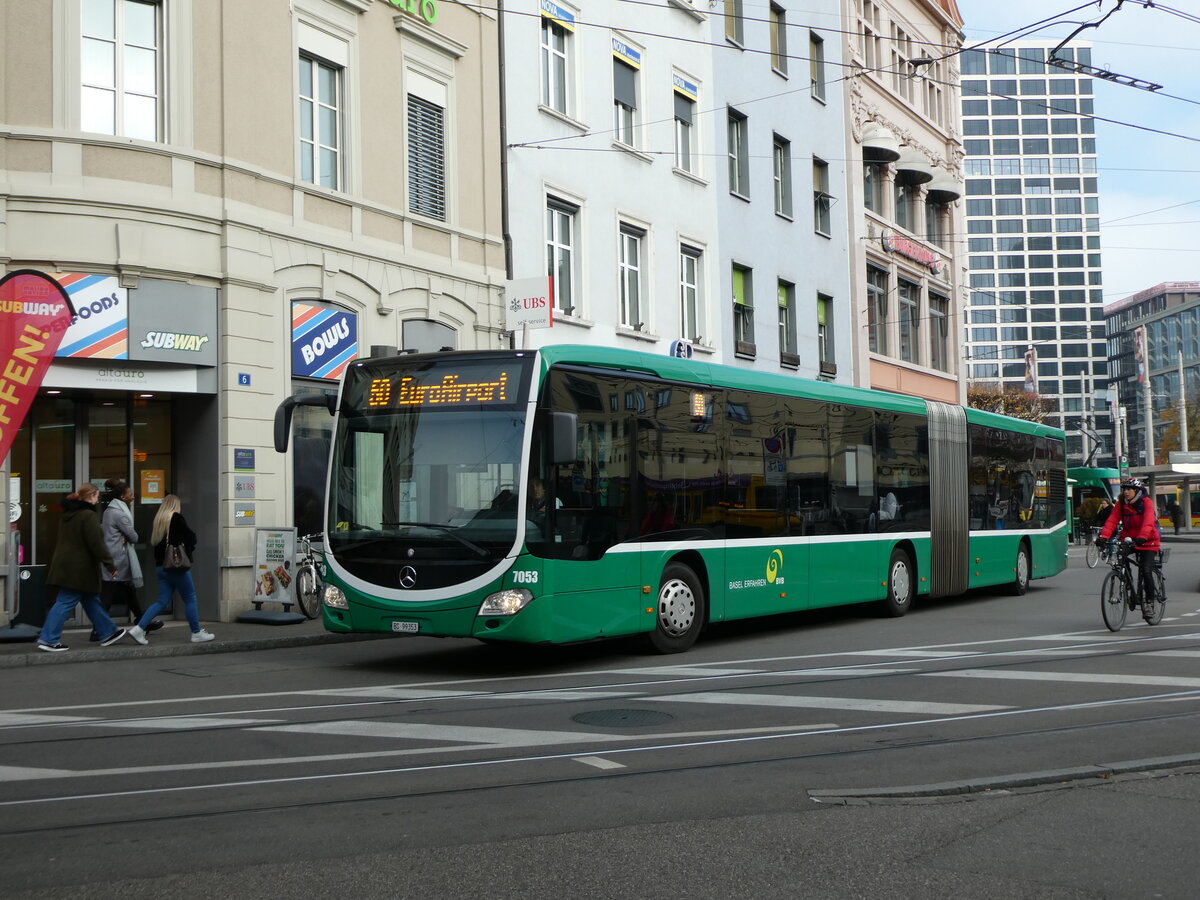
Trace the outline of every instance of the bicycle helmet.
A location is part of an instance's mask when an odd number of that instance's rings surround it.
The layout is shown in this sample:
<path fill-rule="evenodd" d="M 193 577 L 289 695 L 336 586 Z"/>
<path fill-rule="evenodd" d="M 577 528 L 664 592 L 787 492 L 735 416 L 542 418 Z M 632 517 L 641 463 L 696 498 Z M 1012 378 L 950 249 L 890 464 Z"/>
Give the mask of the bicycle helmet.
<path fill-rule="evenodd" d="M 1121 482 L 1121 489 L 1131 489 L 1138 491 L 1142 490 L 1144 487 L 1143 483 L 1138 478 L 1127 478 Z"/>

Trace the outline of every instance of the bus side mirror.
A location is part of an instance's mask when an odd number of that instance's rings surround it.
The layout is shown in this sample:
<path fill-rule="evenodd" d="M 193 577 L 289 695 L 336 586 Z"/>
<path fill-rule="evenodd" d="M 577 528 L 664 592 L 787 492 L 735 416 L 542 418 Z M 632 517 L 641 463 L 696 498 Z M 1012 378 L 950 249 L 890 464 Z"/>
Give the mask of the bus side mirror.
<path fill-rule="evenodd" d="M 577 440 L 577 417 L 576 413 L 554 412 L 550 414 L 550 455 L 549 464 L 554 465 L 567 465 L 576 462 Z"/>
<path fill-rule="evenodd" d="M 288 449 L 293 410 L 297 406 L 325 406 L 332 416 L 336 411 L 337 398 L 333 395 L 321 394 L 300 394 L 286 398 L 277 408 L 274 419 L 274 444 L 277 452 L 284 453 Z"/>

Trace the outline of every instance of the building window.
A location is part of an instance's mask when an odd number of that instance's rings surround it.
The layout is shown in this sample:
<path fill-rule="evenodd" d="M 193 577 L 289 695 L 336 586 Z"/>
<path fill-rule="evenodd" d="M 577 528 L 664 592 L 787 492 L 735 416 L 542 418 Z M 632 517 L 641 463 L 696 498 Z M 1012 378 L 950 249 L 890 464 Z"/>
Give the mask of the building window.
<path fill-rule="evenodd" d="M 704 317 L 702 285 L 702 250 L 686 245 L 680 245 L 680 318 L 682 337 L 699 344 L 703 342 L 702 325 Z"/>
<path fill-rule="evenodd" d="M 775 214 L 789 218 L 792 214 L 791 142 L 775 134 L 773 148 L 773 167 Z"/>
<path fill-rule="evenodd" d="M 825 58 L 824 39 L 814 33 L 810 32 L 809 45 L 810 74 L 811 82 L 811 95 L 813 99 L 824 102 L 826 98 Z"/>
<path fill-rule="evenodd" d="M 778 322 L 778 334 L 780 359 L 783 364 L 798 365 L 796 328 L 795 315 L 795 286 L 787 281 L 779 280 L 777 286 Z"/>
<path fill-rule="evenodd" d="M 870 0 L 862 0 L 860 26 L 864 61 L 867 72 L 876 75 L 882 66 L 882 55 L 881 44 L 882 40 L 881 17 L 880 7 Z"/>
<path fill-rule="evenodd" d="M 643 255 L 645 234 L 644 230 L 622 222 L 619 232 L 619 250 L 618 269 L 620 300 L 620 325 L 640 331 L 646 324 L 643 314 Z"/>
<path fill-rule="evenodd" d="M 730 192 L 742 197 L 749 198 L 749 162 L 747 142 L 748 128 L 748 119 L 737 111 L 730 109 L 728 115 L 727 131 L 729 176 Z"/>
<path fill-rule="evenodd" d="M 735 352 L 753 354 L 755 349 L 752 286 L 752 270 L 735 264 L 732 269 L 733 308 Z"/>
<path fill-rule="evenodd" d="M 818 354 L 820 367 L 823 372 L 829 372 L 835 365 L 832 329 L 832 297 L 818 293 L 817 302 L 817 332 Z"/>
<path fill-rule="evenodd" d="M 739 45 L 744 44 L 743 0 L 724 0 L 725 34 L 727 39 Z"/>
<path fill-rule="evenodd" d="M 911 104 L 913 100 L 913 69 L 908 61 L 915 56 L 911 37 L 901 28 L 896 24 L 892 22 L 891 31 L 891 50 L 890 67 L 892 74 L 892 86 L 895 93 L 906 100 Z"/>
<path fill-rule="evenodd" d="M 772 68 L 780 74 L 786 76 L 788 69 L 786 22 L 786 10 L 772 2 L 769 8 L 770 49 Z"/>
<path fill-rule="evenodd" d="M 544 106 L 564 114 L 569 114 L 568 100 L 570 87 L 570 65 L 571 33 L 561 24 L 543 16 L 541 20 L 541 102 Z"/>
<path fill-rule="evenodd" d="M 548 198 L 546 208 L 546 230 L 547 272 L 553 279 L 553 289 L 556 309 L 567 316 L 573 314 L 577 308 L 576 290 L 575 251 L 578 210 L 577 206 L 555 198 Z"/>
<path fill-rule="evenodd" d="M 939 246 L 945 246 L 946 238 L 945 224 L 949 217 L 949 208 L 947 204 L 932 201 L 927 198 L 925 205 L 926 231 L 925 236 L 928 241 Z"/>
<path fill-rule="evenodd" d="M 696 149 L 694 142 L 693 119 L 696 101 L 677 90 L 673 92 L 675 137 L 675 166 L 679 169 L 694 174 L 696 170 Z"/>
<path fill-rule="evenodd" d="M 946 105 L 944 87 L 945 82 L 944 61 L 936 60 L 924 67 L 926 115 L 935 123 L 940 126 L 944 125 L 946 113 Z"/>
<path fill-rule="evenodd" d="M 895 182 L 894 191 L 895 203 L 894 220 L 897 225 L 907 230 L 912 231 L 914 223 L 913 218 L 913 207 L 915 200 L 915 188 L 899 179 Z"/>
<path fill-rule="evenodd" d="M 80 126 L 82 131 L 155 141 L 162 135 L 162 41 L 159 3 L 139 0 L 82 0 L 80 64 L 81 86 Z"/>
<path fill-rule="evenodd" d="M 341 69 L 319 60 L 302 54 L 299 59 L 299 130 L 300 176 L 302 181 L 337 190 L 341 186 L 340 151 L 341 113 Z"/>
<path fill-rule="evenodd" d="M 899 332 L 899 354 L 901 359 L 907 362 L 919 362 L 919 353 L 917 344 L 919 331 L 919 286 L 898 278 Z"/>
<path fill-rule="evenodd" d="M 408 94 L 408 165 L 409 211 L 437 219 L 446 220 L 445 149 L 445 108 L 414 94 Z"/>
<path fill-rule="evenodd" d="M 883 193 L 883 166 L 877 163 L 867 161 L 863 166 L 863 195 L 864 207 L 868 210 L 881 214 L 884 212 Z"/>
<path fill-rule="evenodd" d="M 827 237 L 832 235 L 831 216 L 833 197 L 829 192 L 830 180 L 828 164 L 821 160 L 814 158 L 813 163 L 814 228 L 817 233 Z"/>
<path fill-rule="evenodd" d="M 885 270 L 868 265 L 867 270 L 867 298 L 869 351 L 883 355 L 888 355 L 888 274 Z"/>
<path fill-rule="evenodd" d="M 634 124 L 637 107 L 637 80 L 638 70 L 631 65 L 619 59 L 613 59 L 614 136 L 617 141 L 628 146 L 635 146 Z"/>

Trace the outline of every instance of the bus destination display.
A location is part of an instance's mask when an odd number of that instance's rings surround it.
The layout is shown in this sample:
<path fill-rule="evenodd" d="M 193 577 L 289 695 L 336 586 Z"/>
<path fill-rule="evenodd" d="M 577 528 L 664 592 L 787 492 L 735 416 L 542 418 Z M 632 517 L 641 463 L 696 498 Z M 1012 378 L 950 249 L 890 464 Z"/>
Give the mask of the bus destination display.
<path fill-rule="evenodd" d="M 504 404 L 509 402 L 509 373 L 501 370 L 491 380 L 463 380 L 460 373 L 438 368 L 428 373 L 439 380 L 423 383 L 409 373 L 398 377 L 379 377 L 370 379 L 367 395 L 367 408 L 403 407 L 414 408 L 443 407 L 459 405 Z M 479 373 L 473 371 L 468 377 L 478 378 Z"/>

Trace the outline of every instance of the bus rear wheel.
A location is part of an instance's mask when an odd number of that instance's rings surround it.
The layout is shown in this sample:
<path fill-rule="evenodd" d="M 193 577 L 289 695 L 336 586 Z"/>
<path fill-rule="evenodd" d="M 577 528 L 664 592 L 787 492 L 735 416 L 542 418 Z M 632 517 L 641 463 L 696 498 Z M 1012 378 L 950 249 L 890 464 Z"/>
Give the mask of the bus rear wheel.
<path fill-rule="evenodd" d="M 896 548 L 892 551 L 888 567 L 887 594 L 882 603 L 882 610 L 885 615 L 892 617 L 899 617 L 905 615 L 911 607 L 915 589 L 914 567 L 908 554 L 900 548 Z"/>
<path fill-rule="evenodd" d="M 658 653 L 676 653 L 686 651 L 695 643 L 706 621 L 706 601 L 700 580 L 690 567 L 680 563 L 670 563 L 663 570 L 657 597 L 655 628 L 647 635 L 651 646 Z"/>

